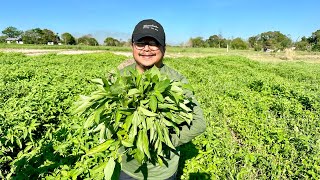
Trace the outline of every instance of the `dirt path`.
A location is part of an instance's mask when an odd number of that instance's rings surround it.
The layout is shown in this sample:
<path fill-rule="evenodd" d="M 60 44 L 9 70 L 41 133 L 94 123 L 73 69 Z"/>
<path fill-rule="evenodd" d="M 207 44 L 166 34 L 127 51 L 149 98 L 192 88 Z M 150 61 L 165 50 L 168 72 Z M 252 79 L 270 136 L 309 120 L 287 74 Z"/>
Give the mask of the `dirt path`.
<path fill-rule="evenodd" d="M 164 57 L 175 58 L 184 57 L 197 58 L 209 56 L 230 55 L 237 55 L 246 57 L 250 59 L 258 61 L 273 62 L 277 62 L 290 61 L 292 62 L 301 61 L 313 63 L 320 63 L 320 53 L 301 53 L 297 54 L 293 51 L 291 54 L 283 53 L 273 54 L 262 52 L 243 53 L 241 52 L 232 53 L 234 52 L 226 53 L 203 53 L 181 52 L 183 53 L 177 52 L 173 52 L 167 51 Z M 132 58 L 132 52 L 115 51 L 97 50 L 81 50 L 59 49 L 13 49 L 8 48 L 2 49 L 0 47 L 0 52 L 17 52 L 32 56 L 48 54 L 48 53 L 67 54 L 73 55 L 74 54 L 100 53 L 107 52 L 113 53 L 119 55 L 127 56 L 128 58 Z"/>

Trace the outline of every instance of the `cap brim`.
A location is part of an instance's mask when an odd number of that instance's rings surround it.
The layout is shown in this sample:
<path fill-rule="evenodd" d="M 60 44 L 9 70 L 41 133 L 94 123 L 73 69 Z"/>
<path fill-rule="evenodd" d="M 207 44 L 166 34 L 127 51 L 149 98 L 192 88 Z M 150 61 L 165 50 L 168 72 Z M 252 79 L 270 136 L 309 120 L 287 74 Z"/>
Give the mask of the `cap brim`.
<path fill-rule="evenodd" d="M 155 38 L 153 39 L 157 40 L 160 45 L 165 46 L 164 40 L 163 40 L 160 38 L 156 36 L 153 35 L 155 34 L 135 34 L 133 37 L 133 41 L 135 42 L 140 40 L 141 38 L 148 37 Z"/>

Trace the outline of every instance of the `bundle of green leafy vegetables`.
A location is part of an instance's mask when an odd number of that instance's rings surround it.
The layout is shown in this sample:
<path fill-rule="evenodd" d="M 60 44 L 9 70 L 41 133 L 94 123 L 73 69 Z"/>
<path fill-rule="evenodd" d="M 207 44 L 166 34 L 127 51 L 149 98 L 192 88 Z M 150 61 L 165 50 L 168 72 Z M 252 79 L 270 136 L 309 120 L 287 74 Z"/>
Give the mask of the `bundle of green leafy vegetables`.
<path fill-rule="evenodd" d="M 141 74 L 137 70 L 132 70 L 125 74 L 119 74 L 121 72 L 111 73 L 108 78 L 95 79 L 91 81 L 97 84 L 98 89 L 89 96 L 79 96 L 82 98 L 76 104 L 74 113 L 80 115 L 85 115 L 87 119 L 83 126 L 91 133 L 100 137 L 96 146 L 87 151 L 84 156 L 94 156 L 100 153 L 106 154 L 105 162 L 97 169 L 104 169 L 104 179 L 110 179 L 120 172 L 122 155 L 130 156 L 137 160 L 141 165 L 147 162 L 154 162 L 163 165 L 169 152 L 175 150 L 175 146 L 172 142 L 172 133 L 179 137 L 180 127 L 185 124 L 189 126 L 193 118 L 192 111 L 194 104 L 191 98 L 187 96 L 187 92 L 193 91 L 191 85 L 171 80 L 167 77 L 161 74 L 157 67 L 155 67 Z"/>

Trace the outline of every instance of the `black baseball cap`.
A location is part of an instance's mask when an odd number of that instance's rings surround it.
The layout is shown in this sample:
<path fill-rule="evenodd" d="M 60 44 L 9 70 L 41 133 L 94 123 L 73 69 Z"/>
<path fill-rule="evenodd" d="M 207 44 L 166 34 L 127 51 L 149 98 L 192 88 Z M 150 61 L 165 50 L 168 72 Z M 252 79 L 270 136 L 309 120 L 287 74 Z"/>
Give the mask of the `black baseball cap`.
<path fill-rule="evenodd" d="M 165 46 L 165 33 L 163 28 L 162 25 L 158 22 L 152 19 L 148 19 L 140 21 L 137 25 L 136 25 L 132 34 L 132 42 L 136 42 L 140 39 L 144 37 L 151 37 L 155 39 L 163 46 Z"/>

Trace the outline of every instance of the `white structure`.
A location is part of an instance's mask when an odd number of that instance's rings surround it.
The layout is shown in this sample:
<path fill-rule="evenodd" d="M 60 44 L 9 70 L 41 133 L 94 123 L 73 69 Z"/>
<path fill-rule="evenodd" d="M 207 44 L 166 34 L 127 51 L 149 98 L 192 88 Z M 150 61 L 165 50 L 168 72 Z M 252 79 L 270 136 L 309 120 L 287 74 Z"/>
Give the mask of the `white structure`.
<path fill-rule="evenodd" d="M 6 42 L 9 44 L 10 44 L 14 42 L 18 44 L 23 44 L 22 38 L 20 37 L 16 38 L 6 38 Z"/>

